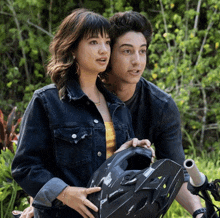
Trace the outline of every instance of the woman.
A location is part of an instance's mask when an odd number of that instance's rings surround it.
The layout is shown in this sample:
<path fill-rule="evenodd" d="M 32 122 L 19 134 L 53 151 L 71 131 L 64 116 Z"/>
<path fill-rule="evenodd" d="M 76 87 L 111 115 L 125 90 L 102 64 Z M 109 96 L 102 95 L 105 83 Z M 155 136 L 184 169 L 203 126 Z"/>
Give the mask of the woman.
<path fill-rule="evenodd" d="M 14 178 L 26 192 L 34 198 L 33 204 L 35 208 L 34 212 L 36 217 L 93 217 L 89 209 L 98 210 L 87 198 L 88 194 L 100 191 L 99 187 L 86 189 L 87 182 L 95 170 L 112 154 L 122 145 L 120 149 L 138 145 L 150 147 L 149 140 L 140 141 L 136 139 L 130 140 L 134 135 L 132 129 L 131 118 L 124 104 L 119 99 L 104 88 L 97 75 L 106 70 L 110 55 L 110 40 L 108 34 L 110 24 L 104 17 L 84 9 L 77 9 L 63 20 L 50 46 L 51 58 L 47 70 L 54 84 L 35 91 L 34 95 L 25 112 L 22 123 L 17 151 L 12 166 L 12 174 Z"/>

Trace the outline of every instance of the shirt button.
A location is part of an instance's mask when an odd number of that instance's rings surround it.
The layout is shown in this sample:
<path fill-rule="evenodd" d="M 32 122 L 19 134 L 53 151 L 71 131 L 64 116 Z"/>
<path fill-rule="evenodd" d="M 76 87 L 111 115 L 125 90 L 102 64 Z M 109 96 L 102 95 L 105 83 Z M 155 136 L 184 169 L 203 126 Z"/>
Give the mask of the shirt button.
<path fill-rule="evenodd" d="M 85 103 L 88 105 L 90 105 L 90 102 L 88 101 Z"/>
<path fill-rule="evenodd" d="M 96 119 L 95 118 L 94 123 L 98 124 L 96 123 L 100 122 Z"/>
<path fill-rule="evenodd" d="M 99 151 L 97 154 L 99 157 L 103 154 Z"/>
<path fill-rule="evenodd" d="M 72 134 L 72 138 L 74 139 L 78 137 L 77 136 L 76 134 Z"/>

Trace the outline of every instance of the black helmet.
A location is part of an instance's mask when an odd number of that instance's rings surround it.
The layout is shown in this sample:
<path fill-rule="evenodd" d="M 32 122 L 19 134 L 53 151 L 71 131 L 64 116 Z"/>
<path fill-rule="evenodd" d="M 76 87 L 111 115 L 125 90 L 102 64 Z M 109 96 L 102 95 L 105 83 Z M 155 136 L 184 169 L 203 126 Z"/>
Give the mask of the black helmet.
<path fill-rule="evenodd" d="M 164 216 L 177 194 L 184 181 L 184 176 L 182 167 L 178 164 L 171 160 L 166 159 L 158 160 L 150 166 L 151 160 L 151 150 L 144 148 L 137 147 L 135 148 L 130 148 L 117 153 L 105 161 L 93 175 L 90 180 L 87 187 L 100 187 L 103 189 L 99 192 L 88 195 L 88 199 L 98 207 L 99 211 L 97 212 L 91 211 L 96 218 L 134 218 L 158 218 Z"/>

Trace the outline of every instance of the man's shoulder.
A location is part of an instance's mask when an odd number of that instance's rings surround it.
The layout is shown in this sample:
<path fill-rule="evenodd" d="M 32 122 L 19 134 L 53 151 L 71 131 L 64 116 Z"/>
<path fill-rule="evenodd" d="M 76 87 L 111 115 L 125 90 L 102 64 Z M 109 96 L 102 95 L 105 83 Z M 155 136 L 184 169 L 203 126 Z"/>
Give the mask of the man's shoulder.
<path fill-rule="evenodd" d="M 167 93 L 159 88 L 159 87 L 152 83 L 146 80 L 145 78 L 141 77 L 140 81 L 139 82 L 141 87 L 140 90 L 144 96 L 145 95 L 149 97 L 148 98 L 152 99 L 157 101 L 164 102 L 172 101 L 172 96 Z"/>

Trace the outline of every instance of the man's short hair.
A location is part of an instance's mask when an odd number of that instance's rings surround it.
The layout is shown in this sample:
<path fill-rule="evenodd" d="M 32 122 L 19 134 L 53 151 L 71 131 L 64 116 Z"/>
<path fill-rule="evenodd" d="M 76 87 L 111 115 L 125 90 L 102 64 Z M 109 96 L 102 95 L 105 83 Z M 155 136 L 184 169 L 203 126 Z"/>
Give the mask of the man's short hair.
<path fill-rule="evenodd" d="M 152 26 L 149 20 L 143 15 L 137 12 L 133 11 L 128 11 L 124 12 L 119 12 L 115 14 L 109 19 L 111 26 L 109 33 L 110 34 L 111 42 L 111 44 L 112 48 L 118 38 L 123 35 L 130 31 L 141 32 L 144 36 L 146 39 L 147 43 L 147 47 L 148 47 L 151 41 L 153 31 Z"/>

